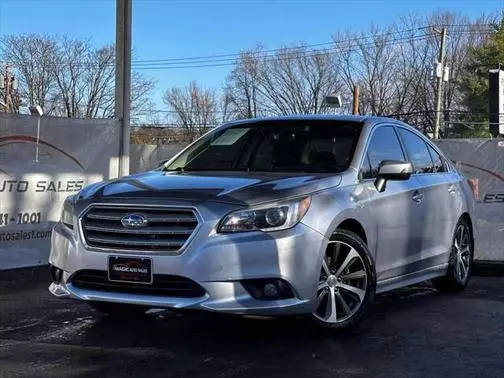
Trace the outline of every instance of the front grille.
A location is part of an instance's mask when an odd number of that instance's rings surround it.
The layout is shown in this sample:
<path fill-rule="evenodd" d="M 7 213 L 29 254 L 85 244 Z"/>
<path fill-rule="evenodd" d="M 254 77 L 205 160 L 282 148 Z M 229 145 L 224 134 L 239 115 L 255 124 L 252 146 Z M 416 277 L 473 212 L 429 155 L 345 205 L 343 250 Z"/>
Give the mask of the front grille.
<path fill-rule="evenodd" d="M 107 271 L 95 270 L 82 270 L 77 272 L 72 276 L 71 281 L 72 285 L 78 288 L 92 290 L 123 293 L 161 296 L 178 297 L 201 297 L 205 295 L 204 289 L 195 282 L 187 278 L 173 275 L 153 274 L 153 284 L 141 284 L 135 283 L 113 282 L 109 281 Z"/>
<path fill-rule="evenodd" d="M 151 252 L 168 252 L 177 253 L 194 232 L 198 224 L 198 220 L 195 213 L 192 209 L 138 207 L 127 207 L 92 205 L 81 218 L 81 225 L 86 244 L 93 247 L 120 250 Z M 121 222 L 122 218 L 132 214 L 141 215 L 147 219 L 147 226 L 135 228 L 124 227 Z"/>

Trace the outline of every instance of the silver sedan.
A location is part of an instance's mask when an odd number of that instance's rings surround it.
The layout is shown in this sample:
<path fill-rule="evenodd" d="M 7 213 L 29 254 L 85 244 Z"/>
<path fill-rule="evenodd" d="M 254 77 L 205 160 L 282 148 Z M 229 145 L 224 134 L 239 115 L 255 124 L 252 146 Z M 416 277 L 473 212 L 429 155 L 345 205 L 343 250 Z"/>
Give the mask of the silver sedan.
<path fill-rule="evenodd" d="M 97 310 L 114 315 L 142 313 L 148 308 L 196 309 L 241 314 L 277 315 L 284 314 L 308 314 L 319 324 L 338 329 L 352 326 L 365 314 L 376 294 L 430 279 L 439 290 L 462 291 L 470 277 L 474 251 L 473 194 L 464 177 L 433 143 L 412 127 L 393 119 L 373 117 L 327 116 L 294 116 L 240 121 L 226 124 L 211 131 L 155 170 L 88 186 L 65 201 L 60 222 L 54 228 L 50 258 L 52 282 L 49 289 L 55 296 L 85 300 Z"/>

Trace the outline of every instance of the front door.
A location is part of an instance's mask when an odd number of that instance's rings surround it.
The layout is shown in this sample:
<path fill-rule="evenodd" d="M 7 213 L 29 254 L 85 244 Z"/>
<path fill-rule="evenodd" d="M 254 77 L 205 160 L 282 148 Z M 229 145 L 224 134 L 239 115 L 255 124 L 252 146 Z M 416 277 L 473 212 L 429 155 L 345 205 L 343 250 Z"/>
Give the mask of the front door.
<path fill-rule="evenodd" d="M 414 272 L 417 268 L 416 264 L 423 248 L 422 242 L 425 211 L 421 184 L 413 175 L 409 180 L 401 181 L 388 180 L 385 191 L 379 193 L 374 186 L 374 180 L 377 175 L 380 163 L 384 160 L 408 160 L 393 126 L 384 125 L 373 130 L 361 174 L 364 180 L 363 185 L 367 188 L 369 202 L 368 215 L 376 226 L 377 239 L 375 261 L 377 280 L 380 281 Z"/>

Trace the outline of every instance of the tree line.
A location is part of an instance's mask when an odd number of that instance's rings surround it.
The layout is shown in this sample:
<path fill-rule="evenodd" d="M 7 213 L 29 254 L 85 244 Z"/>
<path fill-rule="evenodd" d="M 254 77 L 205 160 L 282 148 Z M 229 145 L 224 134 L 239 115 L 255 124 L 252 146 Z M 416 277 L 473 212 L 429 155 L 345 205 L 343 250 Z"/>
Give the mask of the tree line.
<path fill-rule="evenodd" d="M 445 64 L 449 67 L 449 81 L 445 83 L 442 101 L 442 136 L 487 136 L 488 69 L 497 67 L 500 57 L 491 55 L 503 27 L 495 16 L 482 16 L 474 20 L 459 14 L 447 12 L 434 14 L 428 17 L 408 16 L 387 27 L 372 26 L 365 32 L 341 32 L 333 35 L 333 44 L 327 48 L 315 49 L 306 46 L 286 47 L 265 55 L 263 46 L 241 52 L 222 89 L 203 88 L 200 84 L 191 81 L 186 88 L 172 88 L 165 91 L 163 99 L 170 111 L 166 119 L 196 135 L 222 121 L 245 118 L 280 115 L 330 113 L 335 111 L 325 105 L 324 98 L 329 94 L 339 94 L 343 100 L 343 108 L 337 112 L 350 114 L 353 88 L 360 86 L 360 114 L 397 117 L 414 125 L 426 133 L 431 133 L 434 127 L 436 94 L 435 65 L 438 59 L 440 38 L 435 28 L 448 27 Z"/>
<path fill-rule="evenodd" d="M 13 107 L 13 111 L 19 111 L 20 106 L 40 105 L 46 115 L 77 118 L 108 118 L 114 116 L 115 66 L 115 45 L 108 45 L 95 49 L 89 41 L 55 36 L 35 34 L 23 34 L 21 35 L 8 35 L 0 38 L 0 59 L 6 63 L 0 69 L 8 69 L 17 80 L 17 89 L 15 94 L 18 99 Z M 152 99 L 155 82 L 138 72 L 133 72 L 131 88 L 132 115 L 141 114 L 151 111 L 154 107 Z"/>
<path fill-rule="evenodd" d="M 174 87 L 165 90 L 162 99 L 167 109 L 155 111 L 152 99 L 156 82 L 135 71 L 132 75 L 132 118 L 139 124 L 166 123 L 181 128 L 191 140 L 224 121 L 246 118 L 277 115 L 333 113 L 324 100 L 326 95 L 337 94 L 343 99 L 343 107 L 335 111 L 350 114 L 353 87 L 360 86 L 360 114 L 394 116 L 412 124 L 427 133 L 432 132 L 435 118 L 435 68 L 440 46 L 439 28 L 446 27 L 448 31 L 445 63 L 449 68 L 449 80 L 445 83 L 442 101 L 442 122 L 441 135 L 487 136 L 488 71 L 504 61 L 504 26 L 497 16 L 482 16 L 474 20 L 458 13 L 438 12 L 428 16 L 407 16 L 386 27 L 374 26 L 363 32 L 346 31 L 333 34 L 331 43 L 322 46 L 296 45 L 268 51 L 262 45 L 243 51 L 231 60 L 232 67 L 222 88 L 208 88 L 194 81 L 182 88 Z M 114 116 L 114 45 L 95 48 L 87 41 L 59 37 L 30 34 L 5 36 L 1 40 L 0 51 L 1 59 L 12 64 L 19 79 L 18 89 L 22 103 L 41 105 L 47 114 L 70 117 L 93 118 Z"/>

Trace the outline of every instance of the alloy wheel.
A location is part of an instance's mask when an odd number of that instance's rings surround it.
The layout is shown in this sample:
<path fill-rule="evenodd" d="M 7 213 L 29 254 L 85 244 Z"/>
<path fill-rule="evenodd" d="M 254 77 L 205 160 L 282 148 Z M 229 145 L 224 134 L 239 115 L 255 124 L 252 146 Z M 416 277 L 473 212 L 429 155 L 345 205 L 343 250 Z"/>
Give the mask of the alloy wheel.
<path fill-rule="evenodd" d="M 459 224 L 456 231 L 455 235 L 453 248 L 455 253 L 455 270 L 456 278 L 460 283 L 464 283 L 468 277 L 470 264 L 471 264 L 471 249 L 470 234 L 468 229 L 465 224 Z"/>
<path fill-rule="evenodd" d="M 318 319 L 324 322 L 331 323 L 337 323 L 345 321 L 354 315 L 359 309 L 365 298 L 368 281 L 368 277 L 364 262 L 360 255 L 353 247 L 346 243 L 339 241 L 330 241 L 323 260 L 317 291 L 317 295 L 313 315 Z"/>

